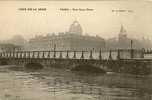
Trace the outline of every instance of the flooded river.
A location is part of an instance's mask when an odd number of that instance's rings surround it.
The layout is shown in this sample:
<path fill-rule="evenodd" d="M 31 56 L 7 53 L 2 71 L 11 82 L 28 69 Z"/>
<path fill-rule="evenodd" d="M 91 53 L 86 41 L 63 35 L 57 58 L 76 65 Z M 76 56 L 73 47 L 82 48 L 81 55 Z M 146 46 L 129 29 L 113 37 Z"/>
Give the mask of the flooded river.
<path fill-rule="evenodd" d="M 20 68 L 16 68 L 16 66 L 4 66 L 0 66 L 0 100 L 152 100 L 152 75 L 148 76 L 138 76 L 122 74 L 111 73 L 103 74 L 96 74 L 88 73 L 76 72 L 72 72 L 68 70 L 56 68 L 51 68 L 34 71 L 26 70 Z"/>

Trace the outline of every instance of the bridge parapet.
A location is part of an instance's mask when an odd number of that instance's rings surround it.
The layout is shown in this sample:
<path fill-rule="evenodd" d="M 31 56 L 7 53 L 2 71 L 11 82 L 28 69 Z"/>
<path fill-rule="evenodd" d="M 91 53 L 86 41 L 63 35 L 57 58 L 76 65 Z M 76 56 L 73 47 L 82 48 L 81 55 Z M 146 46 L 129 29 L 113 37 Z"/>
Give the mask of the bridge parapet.
<path fill-rule="evenodd" d="M 136 58 L 141 58 L 145 57 L 142 55 L 146 52 L 142 50 L 126 49 L 118 49 L 116 50 L 110 50 L 104 51 L 106 50 L 92 51 L 93 50 L 89 51 L 68 51 L 70 50 L 66 51 L 22 51 L 6 52 L 1 52 L 0 54 L 0 58 L 21 58 L 19 59 L 24 58 L 46 58 L 50 59 L 48 58 L 61 59 L 90 59 L 103 60 L 107 59 L 111 60 L 128 59 L 134 58 L 138 57 Z"/>
<path fill-rule="evenodd" d="M 46 58 L 50 59 L 48 58 L 61 59 L 95 59 L 100 60 L 105 59 L 109 59 L 108 56 L 109 58 L 108 54 L 109 56 L 109 52 L 105 52 L 99 51 L 100 52 L 86 51 L 17 51 L 15 52 L 0 52 L 0 58 L 14 58 L 23 59 L 28 58 L 26 59 L 31 58 Z M 102 57 L 103 56 L 105 57 Z"/>

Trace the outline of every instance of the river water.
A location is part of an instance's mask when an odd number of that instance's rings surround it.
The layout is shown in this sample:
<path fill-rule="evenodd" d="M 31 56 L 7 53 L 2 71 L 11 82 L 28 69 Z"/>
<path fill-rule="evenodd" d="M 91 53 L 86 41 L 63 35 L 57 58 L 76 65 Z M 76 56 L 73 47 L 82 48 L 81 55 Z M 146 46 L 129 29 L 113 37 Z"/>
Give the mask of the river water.
<path fill-rule="evenodd" d="M 20 66 L 0 66 L 0 100 L 152 100 L 152 75 L 146 76 L 139 76 L 113 73 L 101 74 L 86 73 L 80 72 L 72 72 L 68 70 L 64 69 L 54 68 L 43 69 L 34 71 L 22 69 Z"/>

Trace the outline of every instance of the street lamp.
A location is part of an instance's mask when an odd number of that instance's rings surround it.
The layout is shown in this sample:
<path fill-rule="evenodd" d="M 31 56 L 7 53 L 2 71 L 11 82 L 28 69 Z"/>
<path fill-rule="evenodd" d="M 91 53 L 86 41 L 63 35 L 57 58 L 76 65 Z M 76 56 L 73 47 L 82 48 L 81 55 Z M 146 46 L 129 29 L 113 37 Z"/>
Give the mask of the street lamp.
<path fill-rule="evenodd" d="M 131 49 L 133 49 L 133 40 L 131 40 Z"/>

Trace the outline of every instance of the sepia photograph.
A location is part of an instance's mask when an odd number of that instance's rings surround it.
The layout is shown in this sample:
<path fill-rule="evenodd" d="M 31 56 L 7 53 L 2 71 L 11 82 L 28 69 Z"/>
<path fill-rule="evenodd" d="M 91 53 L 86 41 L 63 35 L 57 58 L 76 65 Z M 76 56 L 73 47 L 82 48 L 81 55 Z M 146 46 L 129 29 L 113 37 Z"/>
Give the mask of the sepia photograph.
<path fill-rule="evenodd" d="M 0 100 L 152 100 L 152 0 L 76 0 L 4 0 L 0 0 Z"/>

